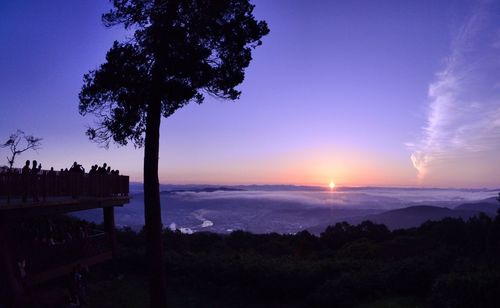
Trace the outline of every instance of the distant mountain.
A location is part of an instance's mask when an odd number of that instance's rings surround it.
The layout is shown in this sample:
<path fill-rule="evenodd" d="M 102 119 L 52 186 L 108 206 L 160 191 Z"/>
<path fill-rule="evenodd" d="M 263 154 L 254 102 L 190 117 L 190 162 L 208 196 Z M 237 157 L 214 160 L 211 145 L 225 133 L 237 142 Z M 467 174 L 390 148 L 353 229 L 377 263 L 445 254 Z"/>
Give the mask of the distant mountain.
<path fill-rule="evenodd" d="M 497 212 L 500 208 L 500 202 L 497 201 L 496 198 L 490 198 L 476 203 L 468 203 L 462 204 L 456 207 L 455 206 L 455 210 L 461 210 L 470 211 L 483 212 L 488 215 L 492 216 L 496 216 Z"/>
<path fill-rule="evenodd" d="M 245 191 L 245 189 L 230 187 L 205 187 L 201 188 L 181 189 L 180 189 L 161 191 L 162 194 L 170 194 L 184 192 L 193 192 L 197 193 L 202 192 L 206 192 L 227 191 Z"/>
<path fill-rule="evenodd" d="M 427 188 L 405 187 L 389 187 L 367 186 L 339 186 L 334 189 L 339 192 L 350 191 L 386 191 L 390 190 L 403 191 L 428 191 L 432 192 L 441 191 L 480 192 L 498 192 L 500 188 L 495 189 L 485 188 Z M 224 187 L 231 188 L 235 188 L 244 190 L 261 191 L 330 191 L 326 184 L 322 186 L 294 185 L 284 184 L 250 184 L 248 185 L 224 185 Z M 187 190 L 205 187 L 216 187 L 221 185 L 207 184 L 160 184 L 160 191 L 182 190 L 186 189 Z M 143 187 L 143 182 L 130 182 L 131 191 L 142 191 Z"/>
<path fill-rule="evenodd" d="M 386 225 L 390 230 L 417 227 L 427 221 L 438 221 L 448 217 L 453 218 L 461 218 L 465 220 L 478 215 L 482 212 L 492 217 L 496 215 L 497 211 L 500 207 L 500 204 L 497 204 L 485 201 L 485 202 L 461 204 L 454 209 L 443 207 L 421 205 L 387 211 L 381 213 L 370 215 L 354 217 L 349 217 L 342 220 L 352 224 L 358 224 L 365 220 L 369 220 L 375 223 Z M 316 233 L 322 232 L 328 225 L 319 225 L 309 229 L 311 232 Z M 330 223 L 333 224 L 338 221 Z"/>
<path fill-rule="evenodd" d="M 393 210 L 378 214 L 357 218 L 350 219 L 349 223 L 357 224 L 365 220 L 370 220 L 375 223 L 384 224 L 390 229 L 396 229 L 416 227 L 429 220 L 438 221 L 448 217 L 455 218 L 469 219 L 473 216 L 478 215 L 479 211 L 452 209 L 443 207 L 427 206 L 414 206 L 411 207 Z"/>
<path fill-rule="evenodd" d="M 237 186 L 222 186 L 218 185 L 186 184 L 181 185 L 169 184 L 160 184 L 160 193 L 177 192 L 203 192 L 226 191 L 242 191 L 247 190 L 241 187 Z M 143 183 L 137 182 L 130 182 L 129 187 L 131 193 L 136 194 L 143 192 Z"/>
<path fill-rule="evenodd" d="M 316 186 L 294 185 L 283 185 L 285 184 L 279 185 L 260 185 L 255 184 L 251 185 L 236 185 L 232 187 L 240 188 L 245 190 L 258 191 L 323 191 L 330 190 L 325 186 Z"/>

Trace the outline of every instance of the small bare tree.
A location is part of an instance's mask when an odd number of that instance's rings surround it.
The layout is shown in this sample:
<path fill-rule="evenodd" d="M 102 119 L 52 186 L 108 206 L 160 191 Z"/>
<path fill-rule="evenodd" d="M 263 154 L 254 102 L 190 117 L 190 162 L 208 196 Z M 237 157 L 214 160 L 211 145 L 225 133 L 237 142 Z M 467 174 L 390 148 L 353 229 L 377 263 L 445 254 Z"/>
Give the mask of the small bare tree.
<path fill-rule="evenodd" d="M 19 155 L 28 150 L 37 150 L 41 148 L 41 144 L 42 138 L 39 138 L 32 135 L 28 135 L 23 131 L 18 129 L 16 132 L 11 134 L 8 139 L 5 143 L 0 145 L 1 148 L 9 148 L 11 155 L 10 157 L 7 157 L 9 168 L 12 169 L 15 161 L 16 156 Z"/>

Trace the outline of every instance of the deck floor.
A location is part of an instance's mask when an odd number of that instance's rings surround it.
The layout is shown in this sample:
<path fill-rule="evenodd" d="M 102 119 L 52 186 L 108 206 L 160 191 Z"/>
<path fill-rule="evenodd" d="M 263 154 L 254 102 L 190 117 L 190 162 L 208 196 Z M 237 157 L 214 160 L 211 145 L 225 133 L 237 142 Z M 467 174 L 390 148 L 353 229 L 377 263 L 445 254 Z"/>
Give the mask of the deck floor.
<path fill-rule="evenodd" d="M 20 218 L 28 216 L 42 215 L 46 215 L 71 212 L 91 209 L 96 208 L 100 208 L 116 206 L 122 206 L 130 201 L 130 196 L 91 197 L 81 197 L 73 198 L 70 196 L 49 197 L 39 202 L 34 202 L 28 198 L 28 202 L 23 202 L 21 198 L 11 198 L 9 203 L 5 197 L 0 198 L 0 218 Z"/>

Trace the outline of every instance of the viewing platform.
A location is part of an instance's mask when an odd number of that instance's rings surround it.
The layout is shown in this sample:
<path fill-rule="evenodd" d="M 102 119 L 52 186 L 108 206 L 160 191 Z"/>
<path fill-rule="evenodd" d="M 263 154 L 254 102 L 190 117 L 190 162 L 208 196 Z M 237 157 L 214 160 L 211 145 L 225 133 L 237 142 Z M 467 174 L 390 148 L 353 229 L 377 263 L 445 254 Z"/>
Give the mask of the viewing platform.
<path fill-rule="evenodd" d="M 44 208 L 56 208 L 67 204 L 71 208 L 66 211 L 82 210 L 96 207 L 121 205 L 128 202 L 129 184 L 129 176 L 110 174 L 90 174 L 81 172 L 41 170 L 38 174 L 34 175 L 30 174 L 26 175 L 22 174 L 21 169 L 13 169 L 0 173 L 0 210 L 2 213 L 11 212 L 16 209 L 29 210 Z"/>
<path fill-rule="evenodd" d="M 54 278 L 69 274 L 77 266 L 90 266 L 113 258 L 116 254 L 114 207 L 129 204 L 129 177 L 112 173 L 87 173 L 76 171 L 63 171 L 41 170 L 35 174 L 31 172 L 22 173 L 20 169 L 3 170 L 0 174 L 0 271 L 2 284 L 7 285 L 12 294 L 22 294 L 25 286 L 35 285 Z M 98 228 L 93 224 L 60 215 L 72 212 L 103 208 L 103 228 Z"/>

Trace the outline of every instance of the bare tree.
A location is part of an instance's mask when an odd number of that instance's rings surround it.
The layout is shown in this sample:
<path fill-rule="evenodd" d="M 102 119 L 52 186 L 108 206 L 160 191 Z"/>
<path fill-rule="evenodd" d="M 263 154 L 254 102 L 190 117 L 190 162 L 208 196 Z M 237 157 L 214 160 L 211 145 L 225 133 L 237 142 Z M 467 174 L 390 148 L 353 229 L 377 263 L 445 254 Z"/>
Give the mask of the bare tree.
<path fill-rule="evenodd" d="M 37 150 L 41 148 L 41 144 L 42 138 L 39 138 L 32 135 L 28 135 L 23 131 L 18 129 L 16 132 L 11 134 L 8 139 L 4 144 L 0 145 L 1 148 L 9 148 L 11 155 L 10 157 L 7 157 L 9 168 L 12 169 L 15 161 L 16 156 L 19 155 L 28 150 Z"/>

